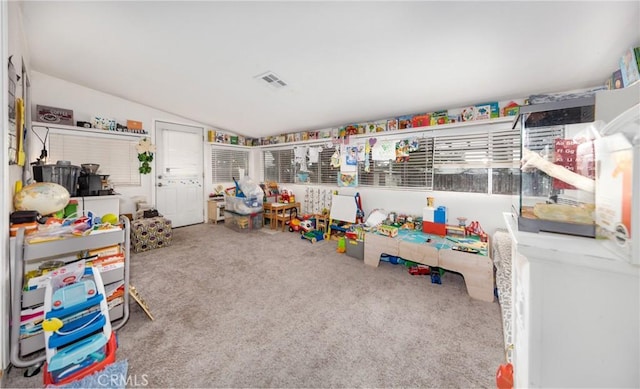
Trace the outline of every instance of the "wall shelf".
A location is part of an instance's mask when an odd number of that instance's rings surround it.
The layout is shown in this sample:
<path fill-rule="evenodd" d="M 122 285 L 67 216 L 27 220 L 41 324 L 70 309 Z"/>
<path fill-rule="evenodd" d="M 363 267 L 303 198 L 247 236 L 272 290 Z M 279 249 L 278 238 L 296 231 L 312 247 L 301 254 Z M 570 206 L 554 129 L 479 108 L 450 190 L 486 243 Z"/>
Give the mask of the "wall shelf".
<path fill-rule="evenodd" d="M 136 138 L 140 138 L 149 137 L 149 133 L 141 134 L 116 131 L 104 130 L 92 128 L 88 128 L 50 123 L 33 121 L 31 125 L 32 128 L 48 128 L 51 130 L 63 130 L 61 132 L 73 131 L 83 135 L 92 134 L 107 136 L 123 137 Z"/>

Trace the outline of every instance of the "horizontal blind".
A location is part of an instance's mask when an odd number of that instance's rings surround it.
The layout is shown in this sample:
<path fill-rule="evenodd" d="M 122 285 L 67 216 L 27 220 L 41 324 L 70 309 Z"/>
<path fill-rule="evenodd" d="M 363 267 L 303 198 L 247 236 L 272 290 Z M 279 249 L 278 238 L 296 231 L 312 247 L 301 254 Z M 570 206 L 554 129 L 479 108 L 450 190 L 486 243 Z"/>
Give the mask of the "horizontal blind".
<path fill-rule="evenodd" d="M 437 168 L 443 167 L 452 168 L 472 168 L 487 167 L 489 160 L 489 141 L 488 132 L 481 132 L 472 134 L 460 135 L 438 136 L 435 138 L 433 164 Z"/>
<path fill-rule="evenodd" d="M 292 148 L 290 149 L 266 150 L 263 153 L 263 157 L 264 175 L 265 181 L 274 181 L 280 183 L 293 183 L 295 174 L 294 157 L 294 152 Z"/>
<path fill-rule="evenodd" d="M 337 184 L 337 179 L 340 168 L 332 167 L 331 164 L 331 158 L 335 151 L 335 148 L 323 148 L 319 155 L 319 161 L 317 164 L 319 181 L 314 181 L 314 183 L 327 184 Z"/>
<path fill-rule="evenodd" d="M 433 138 L 418 138 L 419 146 L 418 150 L 409 153 L 409 158 L 407 161 L 397 162 L 395 160 L 385 161 L 370 161 L 369 172 L 365 171 L 365 162 L 359 162 L 358 169 L 358 184 L 364 186 L 382 186 L 405 187 L 417 187 L 421 188 L 432 189 L 433 181 L 433 148 L 434 142 Z"/>
<path fill-rule="evenodd" d="M 249 151 L 223 148 L 211 147 L 211 161 L 212 183 L 227 182 L 232 182 L 234 177 L 239 180 L 240 178 L 240 169 L 244 169 L 245 175 L 249 175 L 250 173 L 248 169 L 249 163 Z"/>
<path fill-rule="evenodd" d="M 72 165 L 80 165 L 86 163 L 95 163 L 100 165 L 98 173 L 108 175 L 110 180 L 114 185 L 129 186 L 139 186 L 141 182 L 136 147 L 138 140 L 105 138 L 93 138 L 85 136 L 51 133 L 49 137 L 49 153 L 51 161 L 65 160 L 70 161 Z"/>
<path fill-rule="evenodd" d="M 502 130 L 489 133 L 489 163 L 491 167 L 498 168 L 506 167 L 507 168 L 519 166 L 520 154 L 520 131 L 514 130 Z"/>
<path fill-rule="evenodd" d="M 553 152 L 554 148 L 555 139 L 560 138 L 564 138 L 564 129 L 561 125 L 560 127 L 555 126 L 553 127 L 542 127 L 526 129 L 525 136 L 524 134 L 522 146 L 532 151 L 541 152 L 543 154 Z"/>

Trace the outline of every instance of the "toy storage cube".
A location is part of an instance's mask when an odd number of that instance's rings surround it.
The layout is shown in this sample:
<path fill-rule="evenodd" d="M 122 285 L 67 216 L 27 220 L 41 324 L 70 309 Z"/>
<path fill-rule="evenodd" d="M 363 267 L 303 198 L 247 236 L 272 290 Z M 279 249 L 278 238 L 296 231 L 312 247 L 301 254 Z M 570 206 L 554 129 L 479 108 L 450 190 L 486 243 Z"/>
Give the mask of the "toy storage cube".
<path fill-rule="evenodd" d="M 131 249 L 136 253 L 171 245 L 172 237 L 172 226 L 171 221 L 161 216 L 156 217 L 139 219 L 133 221 L 131 224 Z"/>
<path fill-rule="evenodd" d="M 364 241 L 360 241 L 351 239 L 347 239 L 346 246 L 346 255 L 355 258 L 362 260 L 364 259 Z"/>

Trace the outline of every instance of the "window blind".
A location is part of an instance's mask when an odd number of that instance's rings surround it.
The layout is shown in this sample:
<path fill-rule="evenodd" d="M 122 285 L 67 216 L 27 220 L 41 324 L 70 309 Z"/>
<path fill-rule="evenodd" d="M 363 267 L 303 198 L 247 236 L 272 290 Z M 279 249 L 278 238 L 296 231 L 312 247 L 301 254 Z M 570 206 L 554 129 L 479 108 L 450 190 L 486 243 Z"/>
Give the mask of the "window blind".
<path fill-rule="evenodd" d="M 418 140 L 419 146 L 418 150 L 409 153 L 409 157 L 408 161 L 398 162 L 394 160 L 384 161 L 370 161 L 369 172 L 365 171 L 365 162 L 359 162 L 358 169 L 358 185 L 369 186 L 414 187 L 431 189 L 433 184 L 433 138 L 422 138 Z"/>
<path fill-rule="evenodd" d="M 434 167 L 439 168 L 480 168 L 488 166 L 489 158 L 489 142 L 488 133 L 479 133 L 463 135 L 439 136 L 435 138 L 434 149 Z"/>
<path fill-rule="evenodd" d="M 211 161 L 212 183 L 227 182 L 232 182 L 234 177 L 240 180 L 240 169 L 244 169 L 245 175 L 250 175 L 249 168 L 249 151 L 240 149 L 220 148 L 213 146 L 211 148 Z"/>
<path fill-rule="evenodd" d="M 100 165 L 99 174 L 109 175 L 109 179 L 114 185 L 127 186 L 137 186 L 141 185 L 136 145 L 138 145 L 138 139 L 93 138 L 85 136 L 51 133 L 49 137 L 49 160 L 55 162 L 59 160 L 70 161 L 72 165 L 80 165 L 84 163 L 95 163 Z"/>
<path fill-rule="evenodd" d="M 274 181 L 280 183 L 293 183 L 295 174 L 294 157 L 293 147 L 289 149 L 265 150 L 263 154 L 264 177 L 265 181 Z"/>
<path fill-rule="evenodd" d="M 396 140 L 418 138 L 419 149 L 409 153 L 409 159 L 403 162 L 389 161 L 369 161 L 369 171 L 365 171 L 365 162 L 358 162 L 358 186 L 417 188 L 432 190 L 487 193 L 513 193 L 519 181 L 520 139 L 520 131 L 511 129 L 510 123 L 504 122 L 497 126 L 461 127 L 438 130 L 431 129 L 411 134 L 382 134 Z M 298 167 L 294 162 L 293 145 L 273 150 L 264 150 L 265 179 L 283 182 L 294 182 Z M 330 168 L 330 161 L 335 149 L 323 149 L 318 163 L 308 164 L 309 176 L 309 184 L 336 184 L 339 168 Z M 552 145 L 557 133 L 552 131 L 537 142 L 543 145 Z M 354 140 L 354 144 L 364 142 L 366 138 L 361 137 Z M 280 181 L 284 178 L 293 181 Z"/>

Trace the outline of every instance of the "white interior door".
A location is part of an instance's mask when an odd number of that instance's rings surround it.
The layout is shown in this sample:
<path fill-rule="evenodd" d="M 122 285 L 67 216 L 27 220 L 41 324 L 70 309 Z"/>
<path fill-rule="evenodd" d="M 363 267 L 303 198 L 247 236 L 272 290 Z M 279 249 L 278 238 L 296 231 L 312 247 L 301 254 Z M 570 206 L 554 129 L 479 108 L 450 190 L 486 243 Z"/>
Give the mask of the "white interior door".
<path fill-rule="evenodd" d="M 172 221 L 172 226 L 177 227 L 204 222 L 203 152 L 204 142 L 204 128 L 166 122 L 157 121 L 155 125 L 156 143 L 156 205 L 159 212 Z"/>

